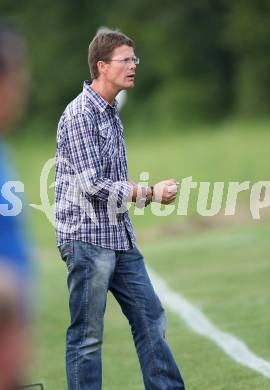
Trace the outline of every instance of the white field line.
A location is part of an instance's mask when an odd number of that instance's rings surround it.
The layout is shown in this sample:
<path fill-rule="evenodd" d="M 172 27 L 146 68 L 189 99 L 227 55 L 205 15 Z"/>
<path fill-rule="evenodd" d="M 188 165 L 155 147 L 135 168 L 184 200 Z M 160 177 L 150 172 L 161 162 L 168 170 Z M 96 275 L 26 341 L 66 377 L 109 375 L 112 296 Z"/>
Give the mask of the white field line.
<path fill-rule="evenodd" d="M 210 339 L 216 344 L 229 356 L 235 361 L 247 367 L 260 373 L 266 377 L 270 378 L 270 363 L 255 354 L 248 348 L 244 342 L 232 335 L 221 331 L 197 308 L 182 296 L 178 293 L 173 292 L 160 277 L 147 267 L 150 277 L 157 292 L 162 302 L 174 313 L 184 320 L 186 323 L 193 331 Z"/>

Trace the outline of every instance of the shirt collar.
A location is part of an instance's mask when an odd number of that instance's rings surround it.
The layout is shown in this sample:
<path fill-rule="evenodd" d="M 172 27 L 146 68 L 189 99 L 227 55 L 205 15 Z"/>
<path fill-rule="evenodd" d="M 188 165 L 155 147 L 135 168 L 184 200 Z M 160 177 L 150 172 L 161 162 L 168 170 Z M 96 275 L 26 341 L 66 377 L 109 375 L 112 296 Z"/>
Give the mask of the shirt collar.
<path fill-rule="evenodd" d="M 113 109 L 117 108 L 117 101 L 115 98 L 112 104 L 109 104 L 106 100 L 93 90 L 90 84 L 91 83 L 89 80 L 85 80 L 83 86 L 83 94 L 89 98 L 94 105 L 98 108 L 100 112 L 104 112 L 105 111 L 107 107 L 109 107 Z"/>

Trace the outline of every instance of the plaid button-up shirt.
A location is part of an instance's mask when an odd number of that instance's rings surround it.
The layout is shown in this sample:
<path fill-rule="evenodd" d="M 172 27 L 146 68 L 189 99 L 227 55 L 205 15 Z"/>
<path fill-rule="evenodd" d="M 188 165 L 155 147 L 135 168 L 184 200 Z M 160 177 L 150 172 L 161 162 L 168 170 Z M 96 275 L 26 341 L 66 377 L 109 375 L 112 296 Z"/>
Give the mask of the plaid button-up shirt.
<path fill-rule="evenodd" d="M 128 179 L 127 161 L 123 130 L 123 126 L 120 119 L 116 101 L 111 105 L 107 102 L 91 88 L 90 84 L 87 80 L 84 84 L 82 93 L 67 106 L 59 121 L 57 133 L 55 198 L 56 233 L 58 246 L 70 240 L 79 240 L 115 250 L 127 250 L 135 244 L 135 236 L 128 212 L 125 206 L 131 189 Z"/>

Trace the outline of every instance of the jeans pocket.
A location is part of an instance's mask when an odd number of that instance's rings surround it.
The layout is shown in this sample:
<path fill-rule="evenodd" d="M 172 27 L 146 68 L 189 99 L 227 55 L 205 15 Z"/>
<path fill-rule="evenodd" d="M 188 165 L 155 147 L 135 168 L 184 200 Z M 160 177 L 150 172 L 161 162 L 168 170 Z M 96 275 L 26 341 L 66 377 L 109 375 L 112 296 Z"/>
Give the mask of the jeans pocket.
<path fill-rule="evenodd" d="M 74 262 L 73 259 L 73 243 L 74 242 L 70 241 L 63 244 L 59 247 L 60 254 L 63 261 L 65 262 L 68 269 L 69 272 Z"/>

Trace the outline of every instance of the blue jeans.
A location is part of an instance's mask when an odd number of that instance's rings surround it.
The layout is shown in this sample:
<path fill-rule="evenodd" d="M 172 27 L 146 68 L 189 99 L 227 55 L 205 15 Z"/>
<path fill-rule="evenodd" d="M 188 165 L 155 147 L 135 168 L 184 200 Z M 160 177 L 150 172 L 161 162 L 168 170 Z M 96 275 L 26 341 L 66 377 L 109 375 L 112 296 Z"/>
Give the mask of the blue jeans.
<path fill-rule="evenodd" d="M 69 303 L 71 322 L 66 334 L 66 362 L 68 390 L 100 390 L 102 386 L 102 373 L 101 350 L 103 338 L 103 321 L 108 290 L 110 290 L 120 305 L 123 312 L 129 321 L 144 380 L 145 390 L 184 390 L 184 384 L 174 359 L 165 338 L 166 320 L 164 310 L 153 288 L 145 267 L 143 256 L 136 247 L 126 251 L 116 251 L 99 247 L 91 244 L 79 241 L 71 241 L 64 244 L 60 247 L 61 258 L 66 262 L 68 270 Z"/>

